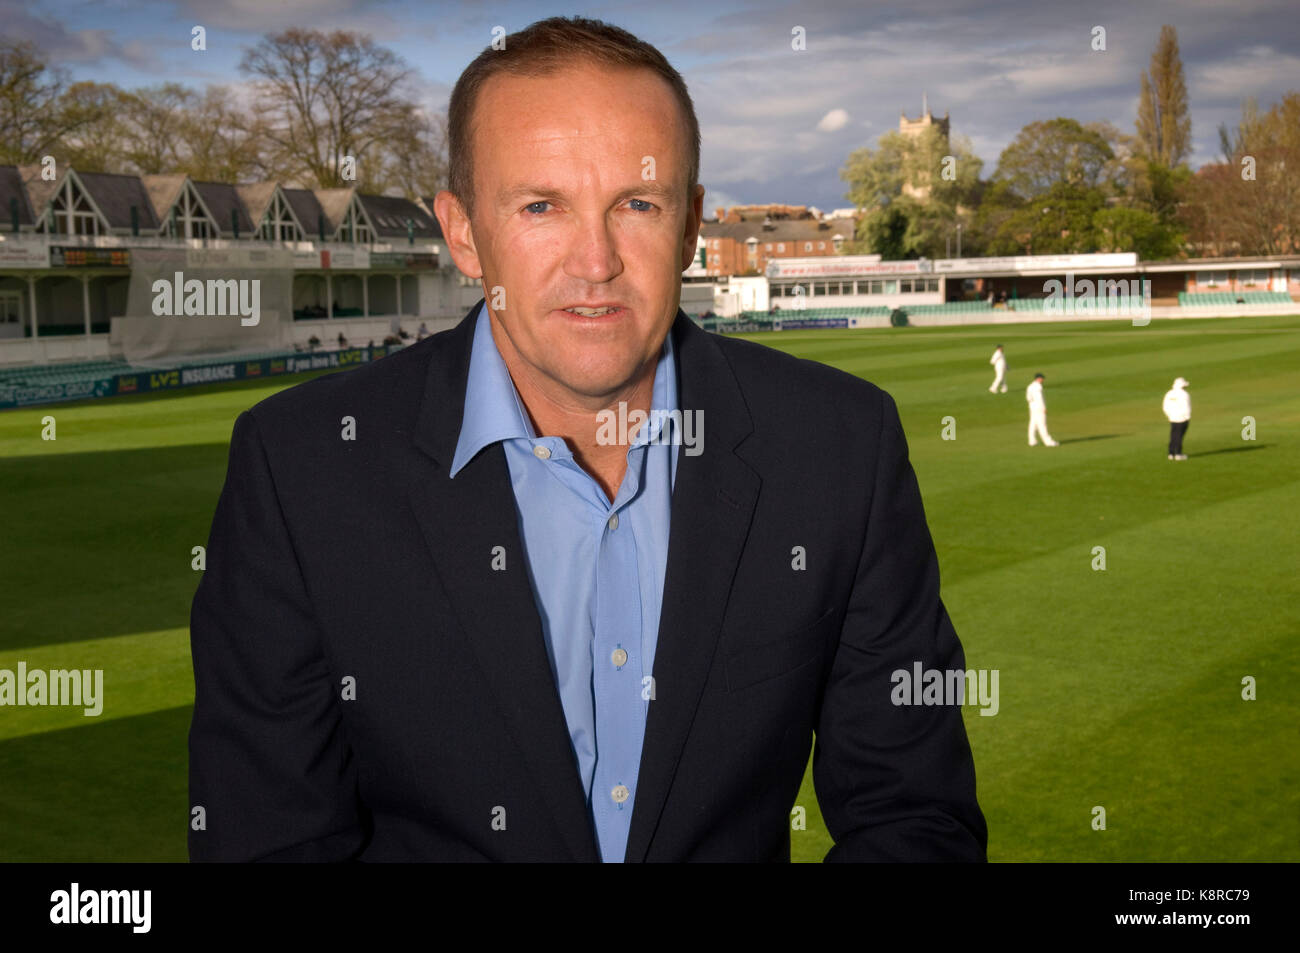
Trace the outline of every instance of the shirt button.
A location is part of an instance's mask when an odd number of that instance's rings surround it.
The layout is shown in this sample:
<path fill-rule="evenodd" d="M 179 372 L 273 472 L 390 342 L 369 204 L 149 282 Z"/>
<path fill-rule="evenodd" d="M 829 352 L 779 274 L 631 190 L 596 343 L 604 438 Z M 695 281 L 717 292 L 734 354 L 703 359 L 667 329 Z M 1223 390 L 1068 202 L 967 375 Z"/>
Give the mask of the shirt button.
<path fill-rule="evenodd" d="M 533 452 L 536 457 L 543 460 L 549 459 L 551 453 L 549 449 L 542 445 L 534 445 Z"/>
<path fill-rule="evenodd" d="M 620 667 L 627 663 L 628 657 L 627 652 L 621 648 L 618 648 L 611 653 L 611 660 L 616 667 Z"/>
<path fill-rule="evenodd" d="M 610 517 L 607 524 L 610 530 L 615 530 L 618 528 L 619 522 L 618 514 L 614 512 Z"/>
<path fill-rule="evenodd" d="M 621 784 L 614 787 L 611 792 L 612 799 L 617 803 L 622 804 L 630 797 L 630 791 L 626 786 Z"/>

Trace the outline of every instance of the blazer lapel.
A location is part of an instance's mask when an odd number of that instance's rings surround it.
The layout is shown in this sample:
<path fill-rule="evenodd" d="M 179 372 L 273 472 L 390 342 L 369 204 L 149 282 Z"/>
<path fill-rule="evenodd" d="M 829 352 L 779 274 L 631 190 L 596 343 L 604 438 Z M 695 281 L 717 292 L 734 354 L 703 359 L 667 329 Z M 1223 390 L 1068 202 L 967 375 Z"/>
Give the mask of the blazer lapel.
<path fill-rule="evenodd" d="M 683 412 L 703 411 L 704 451 L 694 456 L 679 453 L 672 503 L 668 555 L 660 625 L 653 667 L 656 695 L 649 708 L 635 802 L 625 861 L 644 862 L 664 807 L 673 777 L 709 673 L 732 583 L 756 504 L 761 480 L 733 450 L 752 430 L 752 422 L 729 364 L 712 338 L 679 310 L 674 329 L 679 378 L 679 405 Z"/>
<path fill-rule="evenodd" d="M 549 807 L 574 860 L 592 862 L 600 859 L 559 695 L 552 674 L 519 535 L 512 483 L 501 444 L 486 448 L 452 479 L 447 478 L 462 420 L 473 326 L 468 316 L 451 333 L 435 337 L 414 443 L 424 454 L 413 473 L 409 498 L 440 580 L 543 798 Z M 496 546 L 504 549 L 505 571 L 492 569 Z"/>

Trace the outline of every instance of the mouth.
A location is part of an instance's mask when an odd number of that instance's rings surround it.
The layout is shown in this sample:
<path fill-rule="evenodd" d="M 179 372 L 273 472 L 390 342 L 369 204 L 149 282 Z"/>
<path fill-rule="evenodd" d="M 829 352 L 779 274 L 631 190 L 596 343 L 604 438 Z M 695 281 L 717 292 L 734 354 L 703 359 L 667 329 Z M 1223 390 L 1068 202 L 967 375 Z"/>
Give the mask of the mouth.
<path fill-rule="evenodd" d="M 609 303 L 590 306 L 577 305 L 559 309 L 560 312 L 574 318 L 589 320 L 608 319 L 624 315 L 629 311 L 626 307 L 617 303 Z"/>

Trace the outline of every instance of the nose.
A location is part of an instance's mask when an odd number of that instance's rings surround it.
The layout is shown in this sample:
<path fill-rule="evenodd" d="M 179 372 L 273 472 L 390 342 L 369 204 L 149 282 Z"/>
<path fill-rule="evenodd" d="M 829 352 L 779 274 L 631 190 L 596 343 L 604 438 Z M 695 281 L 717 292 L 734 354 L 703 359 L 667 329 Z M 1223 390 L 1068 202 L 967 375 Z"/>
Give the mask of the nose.
<path fill-rule="evenodd" d="M 574 231 L 571 236 L 565 262 L 566 275 L 594 284 L 606 283 L 621 274 L 623 266 L 618 250 L 616 237 L 608 217 L 598 212 L 584 215 L 575 215 Z"/>

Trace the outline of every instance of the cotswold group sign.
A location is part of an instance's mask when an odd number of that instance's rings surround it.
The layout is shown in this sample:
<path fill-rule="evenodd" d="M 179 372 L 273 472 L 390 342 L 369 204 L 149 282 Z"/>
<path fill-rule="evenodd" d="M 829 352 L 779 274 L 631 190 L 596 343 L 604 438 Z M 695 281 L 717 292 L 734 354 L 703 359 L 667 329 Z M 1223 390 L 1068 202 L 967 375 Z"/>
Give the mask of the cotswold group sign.
<path fill-rule="evenodd" d="M 48 244 L 45 240 L 11 236 L 0 236 L 0 268 L 11 269 L 46 269 L 50 267 L 50 256 Z"/>
<path fill-rule="evenodd" d="M 49 385 L 0 384 L 0 408 L 15 407 L 174 389 L 204 384 L 329 369 L 344 369 L 369 362 L 401 349 L 380 346 L 355 348 L 320 353 L 287 355 L 283 357 L 246 361 L 227 361 L 144 372 L 124 373 L 90 380 Z"/>

